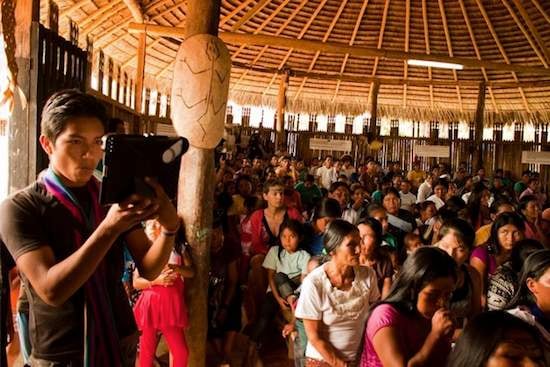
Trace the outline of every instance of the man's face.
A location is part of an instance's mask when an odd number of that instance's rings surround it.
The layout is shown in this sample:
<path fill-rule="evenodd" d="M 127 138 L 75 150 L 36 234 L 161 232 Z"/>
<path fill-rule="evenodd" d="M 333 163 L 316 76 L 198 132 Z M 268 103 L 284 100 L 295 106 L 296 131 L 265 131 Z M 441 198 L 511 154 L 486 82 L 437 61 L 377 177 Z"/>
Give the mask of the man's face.
<path fill-rule="evenodd" d="M 410 186 L 409 182 L 402 182 L 400 186 L 401 191 L 405 194 L 407 194 L 410 190 Z"/>
<path fill-rule="evenodd" d="M 259 159 L 255 158 L 253 161 L 253 168 L 256 169 L 261 169 L 262 165 L 262 161 Z"/>
<path fill-rule="evenodd" d="M 80 117 L 71 119 L 67 122 L 64 129 L 54 142 L 42 135 L 40 138 L 40 142 L 43 148 L 48 155 L 53 169 L 60 177 L 63 183 L 69 187 L 77 187 L 86 185 L 92 176 L 94 170 L 102 157 L 102 137 L 105 133 L 103 124 L 97 118 L 89 117 Z"/>

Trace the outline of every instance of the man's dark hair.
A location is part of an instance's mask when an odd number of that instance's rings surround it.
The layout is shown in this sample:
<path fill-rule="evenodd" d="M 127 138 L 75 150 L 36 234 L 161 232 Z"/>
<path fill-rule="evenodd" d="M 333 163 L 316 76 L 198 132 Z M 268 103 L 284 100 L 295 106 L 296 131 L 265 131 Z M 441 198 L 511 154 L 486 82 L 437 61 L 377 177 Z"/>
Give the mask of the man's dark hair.
<path fill-rule="evenodd" d="M 41 123 L 41 134 L 45 136 L 54 143 L 58 137 L 63 131 L 68 121 L 75 118 L 86 117 L 97 118 L 102 124 L 106 132 L 107 130 L 107 117 L 105 108 L 95 97 L 86 94 L 76 89 L 67 89 L 55 93 L 50 97 L 46 103 L 42 112 Z"/>

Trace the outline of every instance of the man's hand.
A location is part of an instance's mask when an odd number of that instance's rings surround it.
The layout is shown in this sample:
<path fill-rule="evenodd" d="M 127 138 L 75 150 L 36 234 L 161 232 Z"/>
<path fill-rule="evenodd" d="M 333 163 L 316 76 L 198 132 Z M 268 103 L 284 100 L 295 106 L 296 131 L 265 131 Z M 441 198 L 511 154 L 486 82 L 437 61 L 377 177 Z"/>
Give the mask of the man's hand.
<path fill-rule="evenodd" d="M 115 204 L 111 206 L 102 224 L 116 233 L 120 234 L 142 222 L 155 216 L 159 208 L 159 204 L 154 200 L 135 194 L 119 204 Z"/>
<path fill-rule="evenodd" d="M 168 231 L 175 231 L 179 228 L 180 222 L 176 209 L 166 194 L 164 190 L 160 184 L 155 180 L 151 178 L 146 178 L 146 182 L 154 189 L 156 196 L 155 201 L 158 206 L 156 213 L 156 218 L 161 225 Z"/>

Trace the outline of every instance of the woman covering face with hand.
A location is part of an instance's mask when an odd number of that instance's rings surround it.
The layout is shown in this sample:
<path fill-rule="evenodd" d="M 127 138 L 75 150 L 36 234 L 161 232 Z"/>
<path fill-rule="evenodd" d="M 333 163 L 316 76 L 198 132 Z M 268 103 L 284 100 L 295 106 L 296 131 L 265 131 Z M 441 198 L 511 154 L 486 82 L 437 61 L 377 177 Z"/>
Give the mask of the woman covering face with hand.
<path fill-rule="evenodd" d="M 456 283 L 456 265 L 453 259 L 440 249 L 429 247 L 421 247 L 412 253 L 407 259 L 388 296 L 372 309 L 366 326 L 364 347 L 360 367 L 402 366 L 444 366 L 451 347 L 451 338 L 454 330 L 454 326 L 449 309 L 450 298 Z"/>

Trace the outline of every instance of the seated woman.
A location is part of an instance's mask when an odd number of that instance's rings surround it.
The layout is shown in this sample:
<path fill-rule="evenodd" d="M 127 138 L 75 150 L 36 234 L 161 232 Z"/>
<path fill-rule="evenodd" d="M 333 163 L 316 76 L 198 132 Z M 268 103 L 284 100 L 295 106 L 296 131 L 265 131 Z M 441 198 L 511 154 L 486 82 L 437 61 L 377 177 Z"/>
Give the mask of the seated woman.
<path fill-rule="evenodd" d="M 445 221 L 439 233 L 440 239 L 436 246 L 449 254 L 455 261 L 458 267 L 458 276 L 456 286 L 451 299 L 450 307 L 456 322 L 457 331 L 463 328 L 466 322 L 481 311 L 481 294 L 479 274 L 468 262 L 473 246 L 475 235 L 473 228 L 469 223 L 461 219 L 453 218 Z"/>
<path fill-rule="evenodd" d="M 489 310 L 503 310 L 509 304 L 519 287 L 519 278 L 524 262 L 531 253 L 544 248 L 540 242 L 530 239 L 524 239 L 517 242 L 511 253 L 510 260 L 498 267 L 494 274 L 490 277 L 488 286 L 487 297 L 487 306 Z"/>
<path fill-rule="evenodd" d="M 312 256 L 320 256 L 324 248 L 323 241 L 323 236 L 328 225 L 333 220 L 341 217 L 342 213 L 339 203 L 335 199 L 327 198 L 323 198 L 318 202 L 313 211 L 311 222 L 305 224 L 306 249 Z"/>
<path fill-rule="evenodd" d="M 541 209 L 538 202 L 536 197 L 533 195 L 525 195 L 520 201 L 519 206 L 519 210 L 521 214 L 524 219 L 525 227 L 525 237 L 527 238 L 534 239 L 540 242 L 544 245 L 548 245 L 548 238 L 544 236 L 542 231 L 540 227 L 540 218 Z"/>
<path fill-rule="evenodd" d="M 490 206 L 491 194 L 484 184 L 478 181 L 474 186 L 470 196 L 469 196 L 467 204 L 470 222 L 476 231 L 481 227 L 491 222 L 489 206 Z"/>
<path fill-rule="evenodd" d="M 325 234 L 324 244 L 326 253 L 330 260 L 312 271 L 304 280 L 295 313 L 295 317 L 303 319 L 308 341 L 306 349 L 306 366 L 342 366 L 351 365 L 358 361 L 358 350 L 369 308 L 379 297 L 376 275 L 372 269 L 359 266 L 360 242 L 359 232 L 355 226 L 343 220 L 337 219 L 330 223 Z"/>
<path fill-rule="evenodd" d="M 509 260 L 513 248 L 516 242 L 523 239 L 524 225 L 522 220 L 516 213 L 501 213 L 495 220 L 491 229 L 491 234 L 489 240 L 486 244 L 475 248 L 472 252 L 470 259 L 470 265 L 477 270 L 480 276 L 480 282 L 482 293 L 482 305 L 485 306 L 485 297 L 487 293 L 487 286 L 489 277 L 495 273 L 497 267 Z"/>
<path fill-rule="evenodd" d="M 454 260 L 441 250 L 433 247 L 421 247 L 414 251 L 407 259 L 388 296 L 372 309 L 366 326 L 363 351 L 360 367 L 402 366 L 444 366 L 451 347 L 451 339 L 454 329 L 452 318 L 448 306 L 457 280 L 456 267 Z"/>
<path fill-rule="evenodd" d="M 386 254 L 379 250 L 382 243 L 382 226 L 375 218 L 367 218 L 358 224 L 358 227 L 361 239 L 361 245 L 360 264 L 371 268 L 375 271 L 378 280 L 377 284 L 380 291 L 382 299 L 386 297 L 391 287 L 393 274 L 394 272 L 391 260 Z"/>
<path fill-rule="evenodd" d="M 522 321 L 517 319 L 502 311 L 489 311 L 476 316 L 468 325 L 457 342 L 449 358 L 448 367 L 494 367 L 517 366 L 543 367 L 548 365 L 544 358 L 543 349 L 535 328 Z"/>
<path fill-rule="evenodd" d="M 540 250 L 529 255 L 524 264 L 520 278 L 519 288 L 508 308 L 510 308 L 509 313 L 534 326 L 539 331 L 539 338 L 543 344 L 546 356 L 550 363 L 550 250 Z"/>

